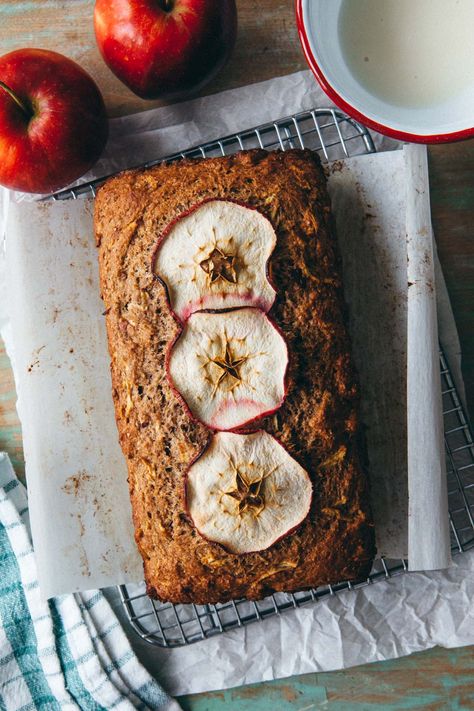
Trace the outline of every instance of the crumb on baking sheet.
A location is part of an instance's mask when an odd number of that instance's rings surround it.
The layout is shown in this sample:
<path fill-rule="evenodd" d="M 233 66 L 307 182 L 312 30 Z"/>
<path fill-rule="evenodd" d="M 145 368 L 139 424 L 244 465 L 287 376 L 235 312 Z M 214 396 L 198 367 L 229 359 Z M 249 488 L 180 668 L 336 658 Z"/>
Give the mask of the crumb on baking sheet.
<path fill-rule="evenodd" d="M 61 487 L 64 492 L 68 494 L 72 494 L 77 497 L 80 492 L 80 490 L 84 483 L 90 481 L 91 475 L 84 470 L 80 470 L 80 471 L 73 475 L 67 478 L 63 486 Z"/>

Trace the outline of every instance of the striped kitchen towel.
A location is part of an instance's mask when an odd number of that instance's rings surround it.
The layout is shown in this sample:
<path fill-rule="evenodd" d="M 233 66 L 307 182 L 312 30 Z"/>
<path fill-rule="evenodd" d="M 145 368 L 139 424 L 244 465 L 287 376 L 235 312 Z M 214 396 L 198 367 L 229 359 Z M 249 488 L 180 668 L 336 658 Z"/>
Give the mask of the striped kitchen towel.
<path fill-rule="evenodd" d="M 16 477 L 7 455 L 0 452 L 0 711 L 29 711 L 35 709 L 54 711 L 62 709 L 83 709 L 88 711 L 142 709 L 166 711 L 179 711 L 179 705 L 165 693 L 140 664 L 110 606 L 100 591 L 66 595 L 45 602 L 41 600 L 36 571 L 36 566 L 29 530 L 26 490 Z"/>

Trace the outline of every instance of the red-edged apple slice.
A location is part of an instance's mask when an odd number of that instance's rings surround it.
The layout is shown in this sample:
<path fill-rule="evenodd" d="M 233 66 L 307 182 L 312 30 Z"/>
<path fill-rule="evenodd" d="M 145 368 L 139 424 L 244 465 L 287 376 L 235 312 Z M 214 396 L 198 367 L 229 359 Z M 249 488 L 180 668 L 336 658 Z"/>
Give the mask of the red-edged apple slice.
<path fill-rule="evenodd" d="M 270 310 L 275 298 L 275 292 L 267 277 L 266 264 L 276 244 L 276 234 L 270 222 L 255 209 L 230 201 L 212 199 L 200 204 L 171 224 L 164 233 L 158 246 L 153 265 L 154 272 L 166 285 L 171 308 L 180 320 L 185 321 L 190 314 L 198 310 L 232 308 L 243 306 L 255 306 L 265 311 Z"/>
<path fill-rule="evenodd" d="M 189 468 L 186 484 L 186 502 L 188 511 L 198 532 L 208 540 L 219 543 L 232 553 L 240 554 L 262 551 L 296 528 L 308 514 L 312 497 L 312 484 L 307 473 L 275 438 L 262 430 L 251 434 L 216 433 L 205 451 Z"/>
<path fill-rule="evenodd" d="M 184 400 L 193 416 L 214 430 L 228 430 L 237 428 L 274 411 L 281 406 L 285 395 L 285 374 L 288 362 L 288 355 L 286 343 L 279 332 L 263 312 L 254 308 L 244 308 L 231 311 L 214 313 L 196 312 L 190 316 L 177 340 L 171 347 L 168 360 L 168 373 L 172 384 Z"/>

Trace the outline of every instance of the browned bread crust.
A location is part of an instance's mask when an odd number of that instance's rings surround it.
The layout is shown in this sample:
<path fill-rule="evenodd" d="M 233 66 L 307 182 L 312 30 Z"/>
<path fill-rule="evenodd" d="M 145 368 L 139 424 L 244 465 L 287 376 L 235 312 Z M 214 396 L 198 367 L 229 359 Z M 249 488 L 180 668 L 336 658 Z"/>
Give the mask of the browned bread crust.
<path fill-rule="evenodd" d="M 266 152 L 254 150 L 223 158 L 184 161 L 141 171 L 129 171 L 109 180 L 98 192 L 94 223 L 99 251 L 101 287 L 105 304 L 115 406 L 121 446 L 127 459 L 136 539 L 141 554 L 149 593 L 172 602 L 210 603 L 242 597 L 257 599 L 275 591 L 294 591 L 367 575 L 374 555 L 374 541 L 358 416 L 358 388 L 345 321 L 340 267 L 335 240 L 330 227 L 330 205 L 319 160 L 311 151 Z M 198 202 L 211 197 L 237 200 L 259 209 L 272 222 L 277 233 L 277 245 L 268 266 L 277 297 L 270 314 L 286 338 L 290 354 L 287 398 L 279 412 L 261 421 L 261 427 L 277 437 L 311 476 L 314 491 L 311 512 L 297 530 L 263 552 L 234 555 L 199 536 L 185 512 L 183 483 L 188 466 L 207 444 L 209 434 L 204 426 L 192 420 L 169 385 L 165 370 L 165 352 L 180 329 L 170 312 L 164 287 L 152 274 L 152 257 L 158 238 L 168 223 Z"/>

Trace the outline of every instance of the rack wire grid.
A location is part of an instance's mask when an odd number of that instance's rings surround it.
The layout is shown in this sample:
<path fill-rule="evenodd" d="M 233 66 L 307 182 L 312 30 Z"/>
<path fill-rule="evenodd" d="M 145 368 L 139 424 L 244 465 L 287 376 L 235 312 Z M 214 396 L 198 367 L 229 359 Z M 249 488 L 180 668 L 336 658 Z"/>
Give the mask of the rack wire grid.
<path fill-rule="evenodd" d="M 257 602 L 242 599 L 215 605 L 175 605 L 148 598 L 144 584 L 119 586 L 120 597 L 131 625 L 141 638 L 151 644 L 169 648 L 190 644 L 216 635 L 231 629 L 244 626 L 344 591 L 353 590 L 407 572 L 407 560 L 377 559 L 368 578 L 356 582 L 347 581 L 297 593 L 277 593 Z M 150 167 L 164 161 L 170 162 L 183 158 L 225 156 L 240 150 L 259 147 L 267 150 L 297 148 L 307 148 L 317 151 L 323 162 L 375 152 L 373 140 L 367 129 L 340 111 L 333 109 L 314 109 L 191 148 L 159 160 L 151 161 L 140 167 Z M 467 418 L 444 354 L 440 351 L 440 359 L 447 468 L 448 498 L 452 549 L 453 553 L 460 553 L 474 546 L 474 442 Z M 51 199 L 60 200 L 95 195 L 96 187 L 106 179 L 102 178 L 55 194 Z"/>

